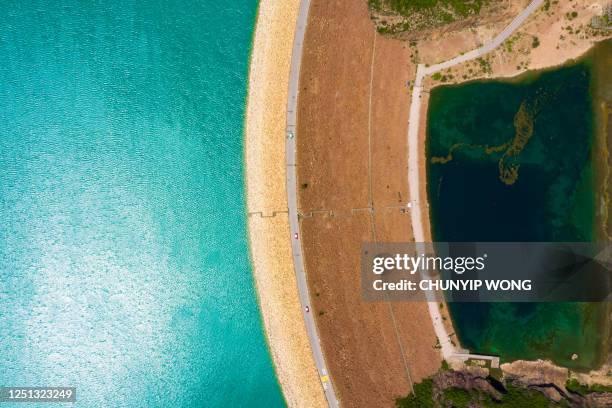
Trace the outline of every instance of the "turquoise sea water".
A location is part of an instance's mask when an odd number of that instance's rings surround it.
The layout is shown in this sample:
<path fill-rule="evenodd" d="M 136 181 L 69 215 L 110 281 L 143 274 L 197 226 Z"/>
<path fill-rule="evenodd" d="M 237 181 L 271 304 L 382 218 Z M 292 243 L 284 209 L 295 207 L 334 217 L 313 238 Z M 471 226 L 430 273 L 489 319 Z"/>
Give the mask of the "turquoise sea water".
<path fill-rule="evenodd" d="M 242 165 L 242 129 L 247 81 L 248 57 L 257 4 L 255 0 L 233 1 L 3 1 L 0 9 L 0 386 L 76 386 L 79 407 L 271 407 L 284 405 L 263 335 L 248 257 Z"/>

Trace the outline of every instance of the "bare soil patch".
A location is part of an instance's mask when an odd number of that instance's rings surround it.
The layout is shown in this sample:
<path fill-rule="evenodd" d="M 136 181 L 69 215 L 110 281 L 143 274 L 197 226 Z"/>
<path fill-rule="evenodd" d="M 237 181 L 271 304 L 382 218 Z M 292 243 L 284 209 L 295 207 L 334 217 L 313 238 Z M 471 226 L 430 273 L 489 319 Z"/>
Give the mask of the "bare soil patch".
<path fill-rule="evenodd" d="M 410 216 L 406 206 L 408 198 L 407 169 L 407 126 L 410 92 L 409 81 L 413 79 L 416 69 L 410 61 L 410 47 L 405 43 L 378 35 L 369 17 L 366 2 L 361 0 L 312 0 L 301 70 L 298 122 L 298 148 L 297 157 L 301 227 L 301 238 L 312 301 L 312 311 L 315 315 L 327 364 L 341 404 L 348 407 L 393 406 L 395 398 L 410 393 L 412 383 L 432 374 L 440 367 L 441 359 L 426 304 L 408 303 L 365 302 L 361 297 L 360 258 L 362 244 L 366 242 L 406 242 L 412 240 Z"/>

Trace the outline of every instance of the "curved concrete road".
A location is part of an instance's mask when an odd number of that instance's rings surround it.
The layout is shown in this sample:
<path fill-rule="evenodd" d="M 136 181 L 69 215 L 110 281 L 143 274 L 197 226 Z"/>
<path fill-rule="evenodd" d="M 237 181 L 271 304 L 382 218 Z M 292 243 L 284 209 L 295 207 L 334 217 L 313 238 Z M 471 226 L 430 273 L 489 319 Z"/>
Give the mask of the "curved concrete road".
<path fill-rule="evenodd" d="M 540 7 L 544 0 L 533 0 L 509 25 L 490 41 L 478 48 L 441 63 L 426 67 L 422 64 L 418 64 L 412 95 L 409 118 L 408 137 L 408 174 L 411 209 L 411 218 L 415 243 L 421 243 L 425 240 L 422 221 L 422 211 L 426 211 L 422 206 L 420 194 L 420 171 L 418 163 L 418 137 L 420 120 L 421 100 L 423 88 L 422 84 L 424 77 L 467 61 L 481 57 L 494 49 L 504 42 L 536 9 Z M 443 358 L 449 361 L 455 357 L 462 359 L 468 354 L 458 352 L 453 345 L 444 325 L 436 300 L 432 292 L 427 292 L 428 308 L 435 332 L 439 340 Z"/>
<path fill-rule="evenodd" d="M 297 206 L 297 195 L 296 188 L 297 184 L 296 167 L 296 142 L 297 104 L 299 79 L 303 42 L 310 4 L 310 0 L 301 0 L 299 10 L 292 54 L 289 82 L 286 128 L 286 177 L 288 200 L 288 207 L 292 252 L 301 306 L 304 314 L 305 323 L 315 362 L 329 407 L 336 408 L 339 404 L 326 367 L 315 322 L 310 307 L 310 297 L 306 278 L 301 245 L 299 240 L 300 236 Z"/>
<path fill-rule="evenodd" d="M 488 53 L 496 48 L 504 42 L 512 33 L 518 29 L 531 14 L 544 3 L 545 0 L 533 0 L 510 24 L 495 37 L 479 48 L 473 50 L 441 63 L 430 66 L 424 69 L 422 73 L 424 75 L 430 75 L 436 72 L 443 70 L 470 60 L 478 58 Z"/>

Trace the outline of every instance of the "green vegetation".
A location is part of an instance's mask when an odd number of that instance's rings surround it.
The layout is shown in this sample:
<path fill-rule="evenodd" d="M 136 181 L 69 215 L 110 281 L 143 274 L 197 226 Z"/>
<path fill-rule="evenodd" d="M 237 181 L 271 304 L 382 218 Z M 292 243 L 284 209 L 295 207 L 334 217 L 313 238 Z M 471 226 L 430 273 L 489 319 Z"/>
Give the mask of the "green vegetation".
<path fill-rule="evenodd" d="M 442 360 L 441 370 L 444 371 L 449 371 L 452 369 L 446 360 Z"/>
<path fill-rule="evenodd" d="M 591 28 L 595 30 L 594 35 L 605 35 L 604 33 L 611 28 L 612 22 L 611 15 L 604 11 L 603 15 L 593 17 L 590 24 Z M 603 29 L 603 32 L 598 30 Z"/>
<path fill-rule="evenodd" d="M 492 69 L 490 61 L 488 59 L 484 58 L 481 57 L 476 60 L 478 63 L 483 73 L 487 74 L 491 74 L 492 73 Z"/>
<path fill-rule="evenodd" d="M 612 386 L 607 386 L 599 384 L 586 385 L 579 382 L 573 378 L 567 381 L 566 385 L 566 389 L 577 394 L 584 396 L 590 393 L 605 392 L 612 392 Z"/>
<path fill-rule="evenodd" d="M 414 385 L 414 393 L 402 398 L 396 398 L 396 408 L 434 408 L 433 395 L 433 379 L 426 379 L 419 383 Z"/>
<path fill-rule="evenodd" d="M 589 388 L 589 392 L 595 393 L 612 392 L 612 386 L 608 386 L 599 384 L 592 384 Z"/>
<path fill-rule="evenodd" d="M 369 0 L 370 7 L 375 10 L 382 10 L 385 6 L 401 15 L 408 17 L 414 12 L 436 10 L 444 10 L 448 13 L 464 17 L 470 15 L 479 13 L 483 5 L 487 4 L 490 0 L 412 0 Z"/>
<path fill-rule="evenodd" d="M 573 379 L 569 379 L 566 383 L 566 388 L 567 390 L 584 396 L 585 395 L 589 392 L 589 387 L 586 385 L 579 383 L 578 380 L 571 378 Z"/>
<path fill-rule="evenodd" d="M 522 408 L 526 407 L 535 408 L 546 408 L 556 406 L 538 391 L 518 388 L 510 384 L 507 387 L 507 393 L 503 395 L 502 399 L 498 402 L 491 399 L 490 398 L 484 402 L 483 406 L 487 408 Z"/>
<path fill-rule="evenodd" d="M 371 10 L 379 11 L 382 9 L 381 0 L 368 0 L 368 4 Z"/>
<path fill-rule="evenodd" d="M 482 7 L 496 0 L 374 0 L 368 0 L 369 7 L 373 15 L 373 19 L 376 23 L 378 32 L 382 33 L 393 34 L 433 27 L 446 24 L 472 16 L 480 14 Z M 399 20 L 395 19 L 393 23 L 388 23 L 386 16 L 391 14 L 404 18 Z"/>
<path fill-rule="evenodd" d="M 568 20 L 572 20 L 576 18 L 578 15 L 579 14 L 575 11 L 571 12 L 570 14 L 570 12 L 566 13 L 566 16 L 565 16 Z"/>
<path fill-rule="evenodd" d="M 454 77 L 453 75 L 449 73 L 450 74 L 444 75 L 439 72 L 435 72 L 437 73 L 432 74 L 432 79 L 438 81 L 442 82 L 446 82 L 453 79 Z M 443 304 L 440 304 L 440 308 L 442 309 L 443 308 Z"/>
<path fill-rule="evenodd" d="M 537 48 L 540 44 L 539 38 L 536 36 L 534 36 L 532 42 L 532 48 Z"/>
<path fill-rule="evenodd" d="M 495 400 L 488 394 L 476 389 L 468 390 L 456 387 L 453 387 L 443 390 L 440 400 L 434 401 L 434 384 L 432 379 L 427 379 L 420 383 L 414 385 L 415 392 L 405 397 L 396 399 L 396 408 L 425 408 L 446 407 L 450 406 L 458 408 L 464 408 L 475 404 L 487 408 L 522 408 L 526 407 L 535 408 L 546 408 L 558 406 L 547 399 L 544 395 L 537 391 L 517 387 L 511 384 L 507 384 L 507 392 L 502 395 L 501 400 Z"/>
<path fill-rule="evenodd" d="M 506 40 L 503 44 L 504 49 L 509 53 L 513 52 L 514 46 L 521 36 L 520 33 L 516 33 L 518 34 L 513 35 Z"/>
<path fill-rule="evenodd" d="M 378 25 L 376 28 L 377 32 L 380 34 L 385 34 L 392 33 L 393 31 L 393 29 L 386 25 Z"/>
<path fill-rule="evenodd" d="M 443 391 L 443 399 L 447 402 L 451 403 L 453 407 L 462 408 L 466 408 L 475 397 L 470 392 L 466 390 L 461 388 L 457 388 L 453 387 Z"/>

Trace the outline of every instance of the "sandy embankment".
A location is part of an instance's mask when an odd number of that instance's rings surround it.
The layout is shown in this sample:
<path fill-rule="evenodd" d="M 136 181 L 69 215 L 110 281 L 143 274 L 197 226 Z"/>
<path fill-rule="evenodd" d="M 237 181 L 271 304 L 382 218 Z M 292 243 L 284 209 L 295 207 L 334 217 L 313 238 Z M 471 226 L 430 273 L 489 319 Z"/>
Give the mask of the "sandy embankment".
<path fill-rule="evenodd" d="M 299 302 L 290 245 L 285 181 L 284 134 L 288 85 L 292 46 L 298 11 L 299 0 L 261 0 L 251 59 L 248 101 L 245 128 L 245 150 L 248 220 L 251 254 L 255 280 L 266 333 L 277 375 L 289 407 L 325 407 L 325 399 L 315 366 L 306 331 Z"/>

